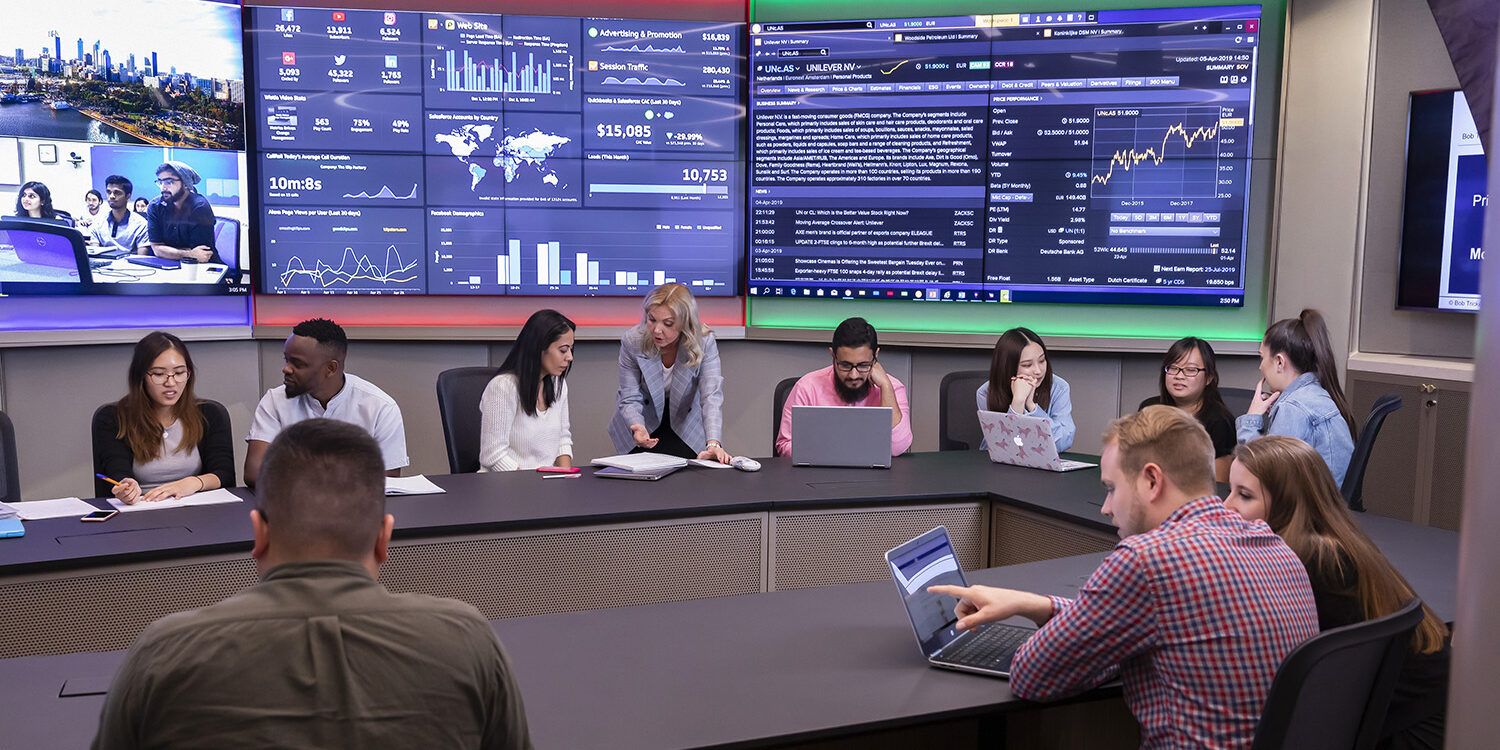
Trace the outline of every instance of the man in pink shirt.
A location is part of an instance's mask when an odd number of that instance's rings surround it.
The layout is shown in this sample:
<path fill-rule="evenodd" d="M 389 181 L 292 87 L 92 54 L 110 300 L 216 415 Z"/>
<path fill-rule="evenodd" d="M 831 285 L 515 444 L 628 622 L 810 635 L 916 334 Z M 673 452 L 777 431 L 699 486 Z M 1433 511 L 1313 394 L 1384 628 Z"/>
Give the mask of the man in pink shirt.
<path fill-rule="evenodd" d="M 777 456 L 790 456 L 792 440 L 792 410 L 794 406 L 884 406 L 892 409 L 891 450 L 893 456 L 903 454 L 912 443 L 908 401 L 905 387 L 900 381 L 886 372 L 878 360 L 879 348 L 876 330 L 864 318 L 854 317 L 844 321 L 835 329 L 830 350 L 834 362 L 830 366 L 807 374 L 798 380 L 783 406 L 782 417 L 775 445 Z"/>

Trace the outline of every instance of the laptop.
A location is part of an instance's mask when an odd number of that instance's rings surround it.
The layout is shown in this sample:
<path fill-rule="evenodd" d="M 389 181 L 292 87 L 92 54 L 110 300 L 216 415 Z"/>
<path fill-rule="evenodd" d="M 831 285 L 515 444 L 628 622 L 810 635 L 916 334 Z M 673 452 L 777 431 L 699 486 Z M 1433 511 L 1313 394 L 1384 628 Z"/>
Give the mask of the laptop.
<path fill-rule="evenodd" d="M 1001 623 L 989 623 L 965 632 L 956 630 L 955 597 L 928 593 L 927 586 L 942 584 L 966 586 L 967 581 L 953 551 L 946 527 L 939 526 L 887 552 L 886 558 L 908 614 L 921 652 L 932 667 L 1009 678 L 1013 655 L 1037 628 Z"/>
<path fill-rule="evenodd" d="M 792 407 L 792 459 L 795 466 L 874 468 L 890 468 L 891 464 L 891 407 L 813 406 L 796 405 Z"/>
<path fill-rule="evenodd" d="M 634 471 L 613 467 L 606 467 L 594 470 L 595 477 L 648 481 L 656 481 L 679 470 L 682 466 L 668 466 Z"/>
<path fill-rule="evenodd" d="M 1062 472 L 1094 467 L 1097 463 L 1060 459 L 1051 432 L 1051 421 L 1044 417 L 1035 417 L 1005 412 L 996 412 L 980 410 L 978 415 L 986 447 L 992 462 Z"/>

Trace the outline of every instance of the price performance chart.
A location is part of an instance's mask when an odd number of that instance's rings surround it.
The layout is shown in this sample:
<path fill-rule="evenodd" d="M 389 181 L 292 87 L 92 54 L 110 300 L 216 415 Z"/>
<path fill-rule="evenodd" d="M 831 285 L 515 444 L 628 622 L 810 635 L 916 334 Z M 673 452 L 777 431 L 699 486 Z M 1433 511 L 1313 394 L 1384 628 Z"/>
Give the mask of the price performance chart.
<path fill-rule="evenodd" d="M 759 296 L 863 296 L 930 301 L 1054 302 L 1238 307 L 1243 305 L 1260 5 L 770 24 L 752 25 L 748 221 L 750 243 L 749 292 Z"/>
<path fill-rule="evenodd" d="M 739 136 L 743 25 L 696 22 L 256 7 L 249 14 L 260 154 L 256 161 L 263 293 L 283 294 L 639 295 L 662 282 L 680 281 L 701 295 L 737 295 L 744 220 Z"/>

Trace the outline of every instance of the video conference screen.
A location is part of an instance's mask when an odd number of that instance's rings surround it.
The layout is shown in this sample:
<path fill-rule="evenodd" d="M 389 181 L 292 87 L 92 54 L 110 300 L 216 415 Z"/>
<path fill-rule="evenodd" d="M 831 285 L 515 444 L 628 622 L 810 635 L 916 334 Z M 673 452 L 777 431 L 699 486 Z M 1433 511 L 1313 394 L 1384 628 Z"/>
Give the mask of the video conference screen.
<path fill-rule="evenodd" d="M 1229 306 L 1244 305 L 1251 152 L 1261 7 L 1242 6 L 751 24 L 748 291 L 754 296 Z"/>
<path fill-rule="evenodd" d="M 77 0 L 63 13 L 48 3 L 12 3 L 0 16 L 0 184 L 19 186 L 0 195 L 0 294 L 248 294 L 246 208 L 240 190 L 245 155 L 243 55 L 240 4 L 215 0 Z"/>
<path fill-rule="evenodd" d="M 1487 163 L 1474 119 L 1461 91 L 1414 93 L 1410 99 L 1406 162 L 1407 167 L 1398 296 L 1398 306 L 1474 313 L 1480 309 L 1480 269 L 1484 256 L 1483 239 L 1485 214 L 1488 204 Z"/>
<path fill-rule="evenodd" d="M 637 295 L 668 280 L 687 284 L 697 295 L 737 295 L 743 226 L 741 156 L 742 24 L 729 23 L 291 8 L 251 8 L 246 11 L 254 96 L 254 190 L 258 200 L 261 291 L 274 294 Z"/>

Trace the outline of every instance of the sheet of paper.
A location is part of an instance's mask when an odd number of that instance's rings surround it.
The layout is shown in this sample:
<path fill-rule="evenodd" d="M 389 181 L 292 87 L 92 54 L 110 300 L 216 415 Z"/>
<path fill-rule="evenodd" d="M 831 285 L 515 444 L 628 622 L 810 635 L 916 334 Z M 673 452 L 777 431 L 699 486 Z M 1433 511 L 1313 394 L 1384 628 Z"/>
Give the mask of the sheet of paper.
<path fill-rule="evenodd" d="M 688 463 L 695 466 L 713 469 L 725 469 L 734 468 L 730 465 L 709 459 L 689 459 Z"/>
<path fill-rule="evenodd" d="M 131 512 L 238 502 L 243 502 L 240 497 L 222 488 L 196 493 L 184 498 L 178 498 L 156 501 L 139 501 L 133 505 L 128 505 L 114 498 L 107 499 L 111 505 L 122 512 Z"/>
<path fill-rule="evenodd" d="M 423 475 L 419 474 L 411 477 L 386 477 L 385 493 L 387 496 L 402 495 L 444 494 L 445 490 L 432 482 Z"/>
<path fill-rule="evenodd" d="M 58 499 L 28 501 L 11 503 L 12 507 L 17 511 L 22 519 L 27 521 L 53 518 L 72 517 L 79 517 L 99 509 L 75 497 L 56 498 Z"/>

